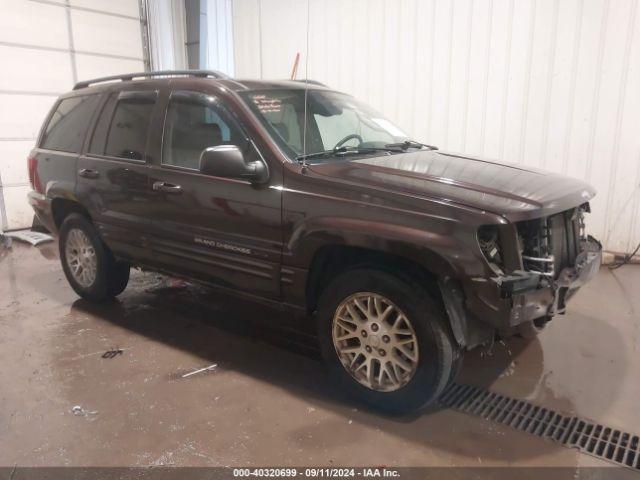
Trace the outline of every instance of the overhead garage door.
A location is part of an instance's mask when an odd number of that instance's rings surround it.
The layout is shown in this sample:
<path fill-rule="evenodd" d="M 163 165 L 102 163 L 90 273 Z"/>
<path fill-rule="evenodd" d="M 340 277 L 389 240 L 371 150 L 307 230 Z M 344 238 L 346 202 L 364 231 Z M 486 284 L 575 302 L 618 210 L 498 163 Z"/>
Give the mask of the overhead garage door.
<path fill-rule="evenodd" d="M 71 89 L 76 81 L 107 75 L 145 70 L 146 53 L 143 48 L 142 26 L 139 0 L 73 0 L 59 1 L 37 0 L 0 0 L 0 58 L 2 65 L 0 72 L 0 226 L 4 231 L 31 226 L 33 214 L 26 201 L 26 195 L 29 189 L 26 159 L 45 116 L 58 95 Z"/>

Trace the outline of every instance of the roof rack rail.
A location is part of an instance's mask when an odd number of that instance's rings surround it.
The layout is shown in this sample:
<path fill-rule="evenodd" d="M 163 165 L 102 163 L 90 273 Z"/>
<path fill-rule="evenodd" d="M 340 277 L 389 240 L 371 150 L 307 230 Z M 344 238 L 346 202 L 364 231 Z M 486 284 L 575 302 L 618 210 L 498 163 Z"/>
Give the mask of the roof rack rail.
<path fill-rule="evenodd" d="M 122 81 L 129 81 L 135 78 L 150 78 L 157 77 L 180 76 L 209 77 L 220 79 L 226 79 L 231 77 L 221 72 L 209 70 L 165 70 L 163 71 L 155 71 L 132 73 L 104 77 L 78 82 L 74 85 L 73 90 L 77 90 L 83 88 L 96 84 L 101 83 L 119 80 Z"/>

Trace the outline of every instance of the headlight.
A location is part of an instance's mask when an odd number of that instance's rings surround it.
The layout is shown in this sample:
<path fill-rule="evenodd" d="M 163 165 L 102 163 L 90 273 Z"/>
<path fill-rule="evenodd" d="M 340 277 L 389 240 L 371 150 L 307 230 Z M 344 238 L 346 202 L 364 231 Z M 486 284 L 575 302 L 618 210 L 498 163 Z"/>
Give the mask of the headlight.
<path fill-rule="evenodd" d="M 481 250 L 484 256 L 490 265 L 494 270 L 498 270 L 496 273 L 502 274 L 503 264 L 502 250 L 499 239 L 499 230 L 497 225 L 484 225 L 479 228 L 477 234 L 478 242 Z"/>

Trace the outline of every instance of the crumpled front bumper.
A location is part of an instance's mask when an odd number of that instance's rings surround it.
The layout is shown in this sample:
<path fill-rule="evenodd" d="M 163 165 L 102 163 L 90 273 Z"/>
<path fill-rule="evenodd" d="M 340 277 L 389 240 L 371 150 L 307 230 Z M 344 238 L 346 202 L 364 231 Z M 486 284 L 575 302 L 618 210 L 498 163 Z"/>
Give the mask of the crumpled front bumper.
<path fill-rule="evenodd" d="M 566 303 L 573 294 L 582 286 L 595 277 L 599 270 L 602 260 L 602 248 L 601 243 L 589 236 L 589 239 L 583 243 L 583 249 L 576 259 L 575 263 L 575 267 L 567 268 L 562 270 L 556 282 L 558 286 L 558 292 L 555 313 L 564 313 L 566 307 Z"/>
<path fill-rule="evenodd" d="M 580 252 L 576 258 L 573 266 L 564 268 L 555 279 L 548 278 L 534 272 L 526 271 L 515 271 L 512 275 L 494 278 L 489 281 L 476 285 L 471 296 L 467 295 L 467 308 L 479 319 L 498 328 L 508 328 L 543 317 L 564 313 L 567 302 L 580 287 L 595 277 L 600 267 L 602 259 L 602 247 L 598 241 L 590 237 L 582 243 Z"/>

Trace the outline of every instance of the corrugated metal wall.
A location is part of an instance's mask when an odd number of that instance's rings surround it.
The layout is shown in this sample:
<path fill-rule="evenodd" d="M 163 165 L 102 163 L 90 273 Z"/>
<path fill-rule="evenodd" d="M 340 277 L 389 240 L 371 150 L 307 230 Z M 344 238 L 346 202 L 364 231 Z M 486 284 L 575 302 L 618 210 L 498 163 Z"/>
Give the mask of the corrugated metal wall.
<path fill-rule="evenodd" d="M 592 204 L 590 229 L 610 251 L 629 252 L 640 238 L 640 0 L 310 0 L 308 76 L 361 98 L 382 111 L 418 139 L 449 149 L 552 170 L 591 181 L 600 192 Z M 297 51 L 302 53 L 300 76 L 304 76 L 307 23 L 307 2 L 303 0 L 234 0 L 234 32 L 236 77 L 287 78 Z"/>

